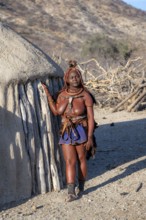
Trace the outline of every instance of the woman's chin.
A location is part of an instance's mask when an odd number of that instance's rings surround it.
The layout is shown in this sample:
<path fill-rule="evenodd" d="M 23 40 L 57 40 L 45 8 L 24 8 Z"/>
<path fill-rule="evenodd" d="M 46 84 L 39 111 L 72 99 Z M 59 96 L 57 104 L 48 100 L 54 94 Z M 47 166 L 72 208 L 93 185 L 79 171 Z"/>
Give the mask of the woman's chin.
<path fill-rule="evenodd" d="M 72 86 L 72 87 L 79 88 L 82 86 L 78 83 L 74 83 Z"/>

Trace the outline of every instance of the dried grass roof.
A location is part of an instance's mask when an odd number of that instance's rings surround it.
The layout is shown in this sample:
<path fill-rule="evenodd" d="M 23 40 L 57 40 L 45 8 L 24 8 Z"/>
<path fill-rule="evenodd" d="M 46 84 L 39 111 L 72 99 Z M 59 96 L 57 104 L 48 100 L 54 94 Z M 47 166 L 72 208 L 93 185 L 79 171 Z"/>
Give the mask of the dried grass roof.
<path fill-rule="evenodd" d="M 12 81 L 26 81 L 26 80 L 35 78 L 49 74 L 49 76 L 57 77 L 58 76 L 63 76 L 63 72 L 61 68 L 49 57 L 42 52 L 42 51 L 20 36 L 7 26 L 1 23 L 0 24 L 0 83 L 3 84 L 7 84 Z"/>

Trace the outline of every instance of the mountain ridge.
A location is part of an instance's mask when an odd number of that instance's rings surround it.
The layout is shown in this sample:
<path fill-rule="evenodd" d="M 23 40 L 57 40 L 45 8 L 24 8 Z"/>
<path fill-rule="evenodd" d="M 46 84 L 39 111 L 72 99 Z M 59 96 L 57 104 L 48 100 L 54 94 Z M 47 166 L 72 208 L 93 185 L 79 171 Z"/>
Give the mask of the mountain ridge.
<path fill-rule="evenodd" d="M 8 1 L 0 0 L 0 21 L 8 24 L 13 29 L 31 42 L 32 42 L 42 49 L 46 54 L 56 54 L 65 58 L 72 57 L 79 59 L 81 56 L 84 58 L 82 51 L 88 41 L 94 36 L 101 34 L 105 35 L 109 38 L 130 42 L 133 45 L 138 48 L 137 55 L 146 54 L 145 44 L 146 40 L 146 12 L 134 8 L 120 0 L 91 0 L 90 2 L 86 0 L 63 0 L 49 0 L 51 1 L 43 0 L 25 0 L 21 2 L 17 0 L 13 1 L 7 0 Z M 89 54 L 90 57 L 93 54 Z M 143 49 L 142 54 L 141 49 Z"/>

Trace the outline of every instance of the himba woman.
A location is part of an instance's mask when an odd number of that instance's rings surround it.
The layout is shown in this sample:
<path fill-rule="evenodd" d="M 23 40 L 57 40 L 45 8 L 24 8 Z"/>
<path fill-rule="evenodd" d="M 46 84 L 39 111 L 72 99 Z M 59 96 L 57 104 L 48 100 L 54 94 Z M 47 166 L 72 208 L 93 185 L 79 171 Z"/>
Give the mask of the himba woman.
<path fill-rule="evenodd" d="M 66 178 L 67 182 L 68 194 L 66 201 L 72 201 L 78 198 L 79 193 L 80 195 L 84 190 L 84 184 L 86 179 L 87 173 L 87 165 L 86 160 L 87 154 L 92 148 L 94 152 L 95 143 L 93 135 L 95 122 L 94 124 L 93 101 L 93 99 L 91 95 L 88 90 L 84 87 L 82 78 L 81 73 L 77 67 L 77 61 L 69 61 L 69 67 L 64 75 L 64 87 L 59 93 L 56 103 L 54 101 L 47 88 L 45 84 L 41 83 L 46 93 L 51 111 L 56 115 L 61 115 L 62 121 L 61 135 L 60 139 L 59 144 L 61 144 L 66 166 Z M 78 194 L 77 196 L 75 192 L 76 167 L 76 166 L 76 163 L 78 163 L 78 184 L 79 182 L 78 190 Z"/>

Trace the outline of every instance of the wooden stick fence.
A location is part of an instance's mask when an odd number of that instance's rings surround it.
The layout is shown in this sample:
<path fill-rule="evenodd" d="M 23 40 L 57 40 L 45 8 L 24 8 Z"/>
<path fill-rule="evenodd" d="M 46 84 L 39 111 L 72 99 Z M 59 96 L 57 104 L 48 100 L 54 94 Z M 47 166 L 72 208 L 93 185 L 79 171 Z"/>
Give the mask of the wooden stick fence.
<path fill-rule="evenodd" d="M 52 190 L 59 191 L 63 186 L 65 178 L 64 175 L 64 165 L 61 151 L 60 146 L 58 146 L 59 131 L 60 121 L 58 118 L 54 117 L 49 108 L 46 95 L 42 87 L 40 80 L 35 80 L 34 82 L 30 82 L 26 85 L 20 84 L 19 89 L 20 107 L 23 124 L 24 131 L 25 135 L 26 146 L 29 157 L 31 167 L 32 185 L 32 194 L 41 193 L 45 193 Z M 47 78 L 42 82 L 45 82 L 49 89 L 52 94 L 57 93 L 63 85 L 62 78 Z"/>

